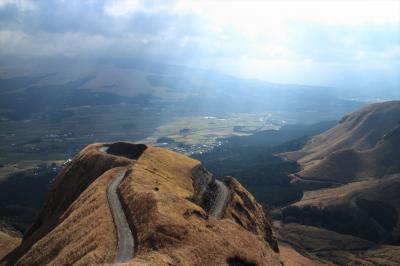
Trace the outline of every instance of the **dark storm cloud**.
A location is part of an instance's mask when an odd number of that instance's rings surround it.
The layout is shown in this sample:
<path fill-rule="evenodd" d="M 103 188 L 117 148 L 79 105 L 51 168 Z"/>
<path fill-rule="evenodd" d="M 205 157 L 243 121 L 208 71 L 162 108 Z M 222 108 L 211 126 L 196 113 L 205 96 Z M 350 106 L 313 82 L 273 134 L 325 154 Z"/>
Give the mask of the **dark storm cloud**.
<path fill-rule="evenodd" d="M 97 50 L 100 56 L 124 56 L 128 57 L 143 56 L 154 56 L 160 58 L 170 59 L 174 57 L 181 58 L 187 56 L 190 51 L 200 51 L 192 46 L 190 49 L 191 42 L 187 42 L 188 37 L 194 35 L 198 36 L 205 35 L 202 28 L 198 27 L 200 19 L 186 14 L 178 14 L 167 10 L 159 11 L 156 4 L 151 2 L 142 5 L 133 13 L 128 16 L 114 16 L 106 12 L 107 4 L 111 1 L 56 1 L 52 0 L 34 2 L 34 7 L 25 10 L 10 2 L 0 7 L 1 23 L 0 29 L 6 32 L 16 32 L 10 37 L 17 41 L 20 40 L 22 50 L 30 50 L 34 53 L 43 54 L 46 48 L 49 54 L 53 51 L 58 54 L 76 55 L 86 52 L 85 46 L 89 45 L 93 47 L 90 52 L 83 55 L 92 56 Z M 30 41 L 33 48 L 28 48 Z M 105 53 L 113 49 L 113 53 Z M 2 53 L 7 52 L 6 46 Z M 77 51 L 71 51 L 75 46 Z M 42 46 L 37 42 L 43 42 Z M 68 45 L 68 41 L 74 45 Z M 15 53 L 14 48 L 10 51 Z M 186 40 L 186 44 L 181 42 Z"/>

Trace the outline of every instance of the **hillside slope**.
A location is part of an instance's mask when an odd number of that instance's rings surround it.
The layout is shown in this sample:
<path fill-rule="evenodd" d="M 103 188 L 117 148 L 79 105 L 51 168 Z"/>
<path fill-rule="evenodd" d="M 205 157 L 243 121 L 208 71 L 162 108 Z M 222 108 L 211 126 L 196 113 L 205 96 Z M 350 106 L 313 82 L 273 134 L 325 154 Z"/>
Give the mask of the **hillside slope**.
<path fill-rule="evenodd" d="M 107 189 L 113 181 L 123 171 L 127 171 L 117 190 L 125 214 L 135 242 L 132 259 L 128 261 L 128 265 L 241 265 L 245 263 L 259 265 L 301 265 L 295 261 L 311 261 L 286 246 L 280 255 L 271 220 L 251 194 L 232 177 L 226 177 L 223 182 L 230 192 L 224 203 L 224 208 L 219 218 L 210 217 L 210 211 L 218 199 L 215 178 L 201 166 L 200 162 L 165 149 L 127 143 L 114 143 L 112 144 L 93 144 L 82 150 L 64 170 L 55 178 L 47 195 L 45 205 L 38 219 L 24 237 L 21 245 L 2 259 L 0 263 L 6 265 L 30 265 L 34 264 L 65 265 L 80 265 L 114 263 L 117 251 L 117 234 L 107 199 Z"/>
<path fill-rule="evenodd" d="M 297 174 L 306 179 L 311 179 L 315 178 L 322 180 L 341 182 L 348 182 L 356 179 L 373 177 L 378 178 L 391 174 L 398 173 L 400 172 L 400 124 L 392 130 L 386 133 L 382 139 L 371 149 L 360 151 L 353 149 L 342 150 L 334 152 L 323 159 L 316 164 L 305 168 Z"/>
<path fill-rule="evenodd" d="M 65 168 L 55 179 L 52 183 L 46 197 L 43 209 L 35 222 L 25 235 L 21 245 L 5 257 L 1 262 L 8 265 L 17 264 L 21 265 L 42 264 L 65 265 L 73 262 L 82 264 L 99 263 L 112 259 L 114 255 L 114 248 L 116 241 L 113 223 L 107 201 L 106 189 L 115 171 L 131 164 L 130 160 L 123 157 L 110 156 L 99 151 L 96 145 L 87 147 L 74 158 L 73 163 Z"/>
<path fill-rule="evenodd" d="M 285 157 L 291 160 L 295 160 L 302 166 L 302 170 L 293 176 L 293 182 L 297 182 L 307 189 L 343 184 L 358 179 L 374 177 L 376 178 L 395 173 L 400 172 L 400 101 L 392 101 L 381 103 L 373 104 L 359 110 L 344 117 L 339 124 L 325 132 L 314 137 L 306 143 L 304 147 L 297 151 L 281 154 Z"/>
<path fill-rule="evenodd" d="M 319 263 L 324 262 L 330 265 L 357 265 L 374 266 L 379 265 L 392 266 L 396 266 L 400 264 L 400 259 L 398 255 L 400 251 L 400 247 L 391 245 L 379 245 L 353 236 L 341 234 L 317 227 L 307 226 L 291 223 L 283 225 L 276 223 L 277 233 L 278 239 L 284 239 L 284 241 L 302 252 L 314 257 L 312 262 L 319 261 Z M 309 261 L 303 265 L 312 265 Z"/>
<path fill-rule="evenodd" d="M 338 187 L 305 192 L 302 200 L 286 208 L 282 211 L 285 222 L 292 222 L 321 227 L 344 234 L 352 235 L 378 243 L 394 244 L 396 245 L 400 244 L 400 174 L 396 174 L 382 179 L 370 179 L 358 182 L 354 182 Z"/>
<path fill-rule="evenodd" d="M 290 159 L 295 159 L 302 165 L 302 171 L 292 175 L 293 183 L 307 190 L 300 201 L 282 209 L 282 219 L 285 230 L 279 230 L 279 235 L 289 241 L 288 228 L 293 228 L 290 238 L 307 251 L 327 259 L 336 264 L 346 265 L 352 263 L 363 265 L 398 265 L 399 261 L 396 257 L 400 240 L 400 101 L 394 101 L 370 105 L 345 117 L 337 126 L 321 134 L 314 137 L 299 151 L 283 154 Z M 370 246 L 356 246 L 363 241 L 368 241 Z M 335 239 L 349 239 L 346 243 Z"/>
<path fill-rule="evenodd" d="M 400 101 L 390 101 L 388 102 L 378 103 L 369 105 L 344 117 L 336 126 L 325 132 L 314 137 L 299 151 L 285 154 L 289 159 L 296 160 L 300 163 L 305 166 L 316 160 L 322 159 L 334 152 L 346 149 L 353 149 L 359 151 L 370 149 L 374 147 L 386 134 L 399 124 L 400 120 Z"/>
<path fill-rule="evenodd" d="M 1 228 L 0 226 L 0 258 L 1 258 L 18 246 L 20 244 L 21 238 L 13 232 L 11 232 L 5 228 Z"/>

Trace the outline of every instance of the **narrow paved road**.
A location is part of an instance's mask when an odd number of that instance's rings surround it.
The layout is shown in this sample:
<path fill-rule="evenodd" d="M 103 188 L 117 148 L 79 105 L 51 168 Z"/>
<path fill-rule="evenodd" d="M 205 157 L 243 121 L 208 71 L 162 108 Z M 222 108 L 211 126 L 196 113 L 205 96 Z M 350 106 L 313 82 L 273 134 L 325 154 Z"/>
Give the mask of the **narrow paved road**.
<path fill-rule="evenodd" d="M 211 208 L 210 212 L 210 216 L 215 218 L 218 219 L 222 217 L 224 209 L 230 194 L 229 188 L 221 181 L 219 180 L 215 180 L 215 182 L 217 186 L 217 190 L 218 190 L 216 198 L 214 204 Z"/>
<path fill-rule="evenodd" d="M 118 196 L 117 189 L 119 185 L 123 179 L 126 171 L 122 171 L 116 175 L 114 179 L 109 186 L 107 192 L 108 199 L 114 222 L 116 228 L 118 241 L 117 244 L 117 253 L 114 262 L 123 262 L 129 260 L 133 258 L 134 245 L 134 241 L 132 233 L 128 223 L 120 201 Z"/>

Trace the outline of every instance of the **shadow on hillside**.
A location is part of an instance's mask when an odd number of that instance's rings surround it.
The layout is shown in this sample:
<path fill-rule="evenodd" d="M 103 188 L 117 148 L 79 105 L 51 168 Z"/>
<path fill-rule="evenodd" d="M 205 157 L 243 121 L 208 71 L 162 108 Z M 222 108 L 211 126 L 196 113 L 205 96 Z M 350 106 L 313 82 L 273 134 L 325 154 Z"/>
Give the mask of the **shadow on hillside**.
<path fill-rule="evenodd" d="M 147 146 L 143 144 L 136 144 L 124 142 L 117 142 L 107 146 L 107 148 L 106 152 L 113 155 L 126 157 L 130 159 L 137 160 L 147 148 Z"/>
<path fill-rule="evenodd" d="M 231 258 L 227 261 L 229 266 L 255 266 L 257 265 L 251 262 L 247 262 L 237 257 L 233 258 Z"/>

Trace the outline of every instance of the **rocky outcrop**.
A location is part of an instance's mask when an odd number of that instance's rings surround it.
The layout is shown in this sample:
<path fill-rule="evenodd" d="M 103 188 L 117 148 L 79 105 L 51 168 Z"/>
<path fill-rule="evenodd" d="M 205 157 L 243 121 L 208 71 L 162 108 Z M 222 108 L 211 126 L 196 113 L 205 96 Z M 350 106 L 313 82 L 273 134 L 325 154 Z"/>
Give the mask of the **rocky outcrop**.
<path fill-rule="evenodd" d="M 209 185 L 214 182 L 215 179 L 213 175 L 209 172 L 200 164 L 193 168 L 192 173 L 193 186 L 196 194 L 200 195 L 200 196 L 204 195 L 204 194 L 208 188 Z"/>
<path fill-rule="evenodd" d="M 233 177 L 225 177 L 225 182 L 232 191 L 232 195 L 227 205 L 224 216 L 235 221 L 247 230 L 261 237 L 273 250 L 277 252 L 279 251 L 278 244 L 273 232 L 271 220 L 266 212 L 264 212 L 263 208 L 247 190 Z"/>

